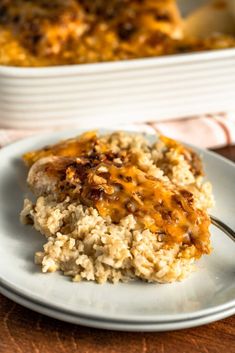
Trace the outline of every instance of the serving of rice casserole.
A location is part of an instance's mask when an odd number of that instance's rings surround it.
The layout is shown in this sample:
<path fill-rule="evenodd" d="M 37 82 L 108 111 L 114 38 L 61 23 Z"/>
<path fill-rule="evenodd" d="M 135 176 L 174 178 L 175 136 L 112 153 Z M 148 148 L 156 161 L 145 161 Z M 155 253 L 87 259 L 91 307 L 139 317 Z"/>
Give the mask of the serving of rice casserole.
<path fill-rule="evenodd" d="M 52 272 L 60 270 L 66 275 L 71 276 L 74 281 L 88 280 L 100 283 L 124 281 L 139 279 L 151 282 L 167 283 L 183 279 L 194 269 L 194 262 L 203 255 L 211 252 L 209 227 L 210 221 L 207 211 L 213 204 L 211 183 L 203 181 L 203 170 L 200 158 L 194 151 L 164 136 L 159 136 L 152 145 L 143 135 L 124 132 L 115 132 L 100 136 L 96 131 L 89 131 L 77 137 L 62 141 L 52 146 L 47 146 L 43 149 L 26 153 L 23 157 L 24 161 L 29 168 L 28 183 L 36 198 L 35 202 L 26 198 L 20 218 L 22 223 L 31 225 L 45 237 L 46 242 L 41 251 L 35 253 L 35 262 L 41 266 L 42 272 Z"/>
<path fill-rule="evenodd" d="M 181 16 L 176 0 L 55 0 L 51 1 L 45 0 L 0 0 L 0 65 L 26 67 L 40 67 L 106 62 L 160 56 L 165 55 L 235 47 L 235 36 L 216 32 L 204 38 L 184 34 L 184 20 Z"/>

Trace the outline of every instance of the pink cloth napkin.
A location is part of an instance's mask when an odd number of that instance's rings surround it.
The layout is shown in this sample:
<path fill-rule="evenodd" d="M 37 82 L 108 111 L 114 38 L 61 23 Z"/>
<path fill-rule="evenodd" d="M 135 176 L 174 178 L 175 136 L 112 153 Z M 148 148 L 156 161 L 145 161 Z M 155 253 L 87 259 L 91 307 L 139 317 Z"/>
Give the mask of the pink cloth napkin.
<path fill-rule="evenodd" d="M 216 114 L 208 114 L 200 116 L 194 116 L 182 119 L 175 119 L 170 121 L 158 122 L 149 120 L 149 121 L 141 123 L 125 124 L 119 124 L 113 125 L 109 128 L 151 133 L 157 132 L 172 138 L 201 147 L 205 148 L 220 147 L 228 145 L 235 144 L 235 113 L 220 113 Z M 10 143 L 28 136 L 45 132 L 45 130 L 36 130 L 4 129 L 0 127 L 0 146 L 2 147 Z M 92 129 L 96 126 L 87 126 L 87 129 Z M 53 130 L 60 130 L 59 127 Z"/>

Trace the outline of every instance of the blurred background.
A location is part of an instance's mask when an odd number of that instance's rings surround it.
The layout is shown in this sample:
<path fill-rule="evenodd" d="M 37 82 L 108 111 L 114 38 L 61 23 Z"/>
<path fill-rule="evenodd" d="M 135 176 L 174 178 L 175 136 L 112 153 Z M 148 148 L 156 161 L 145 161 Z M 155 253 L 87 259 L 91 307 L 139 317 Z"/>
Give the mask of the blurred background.
<path fill-rule="evenodd" d="M 235 0 L 113 0 L 108 2 L 103 0 L 70 0 L 62 1 L 2 0 L 0 6 L 0 137 L 2 145 L 17 139 L 40 131 L 69 128 L 73 126 L 80 128 L 94 128 L 98 127 L 123 128 L 152 133 L 156 130 L 173 137 L 205 147 L 223 146 L 234 142 L 235 80 Z"/>

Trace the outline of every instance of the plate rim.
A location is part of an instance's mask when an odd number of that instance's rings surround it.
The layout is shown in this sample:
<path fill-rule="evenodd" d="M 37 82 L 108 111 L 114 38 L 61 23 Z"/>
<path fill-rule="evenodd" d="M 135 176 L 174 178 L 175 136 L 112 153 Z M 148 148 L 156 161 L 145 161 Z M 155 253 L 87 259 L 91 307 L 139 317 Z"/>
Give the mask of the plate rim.
<path fill-rule="evenodd" d="M 209 309 L 201 310 L 197 312 L 197 315 L 192 315 L 188 314 L 178 315 L 176 319 L 172 319 L 172 315 L 159 315 L 159 319 L 150 318 L 147 320 L 135 319 L 108 318 L 103 315 L 91 315 L 80 311 L 76 311 L 65 308 L 59 307 L 58 305 L 54 305 L 49 301 L 37 299 L 36 296 L 30 297 L 30 295 L 18 290 L 17 287 L 10 285 L 1 279 L 0 280 L 0 292 L 5 291 L 9 292 L 18 297 L 22 298 L 24 301 L 32 303 L 38 306 L 43 307 L 49 310 L 55 311 L 60 313 L 63 315 L 67 315 L 78 318 L 83 318 L 89 320 L 93 320 L 97 321 L 118 323 L 137 324 L 153 324 L 155 323 L 162 324 L 170 322 L 181 322 L 199 319 L 205 317 L 213 315 L 217 313 L 223 312 L 234 309 L 235 311 L 235 301 L 231 301 L 223 305 L 218 306 L 216 311 L 215 309 L 209 311 Z"/>
<path fill-rule="evenodd" d="M 231 316 L 235 314 L 235 306 L 226 310 L 221 310 L 211 314 L 202 316 L 198 318 L 189 319 L 164 322 L 153 322 L 149 323 L 139 322 L 118 322 L 111 320 L 100 320 L 96 318 L 89 318 L 77 315 L 74 315 L 66 313 L 35 303 L 31 300 L 5 289 L 0 284 L 0 293 L 9 299 L 29 309 L 52 318 L 73 324 L 81 325 L 100 329 L 120 331 L 143 332 L 164 332 L 168 331 L 186 329 L 208 324 Z"/>

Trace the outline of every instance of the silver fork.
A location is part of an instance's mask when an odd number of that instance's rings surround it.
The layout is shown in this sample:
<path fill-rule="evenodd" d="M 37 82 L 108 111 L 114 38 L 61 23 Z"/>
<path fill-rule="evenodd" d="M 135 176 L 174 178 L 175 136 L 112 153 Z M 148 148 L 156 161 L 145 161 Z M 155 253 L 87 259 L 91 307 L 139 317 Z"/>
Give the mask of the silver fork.
<path fill-rule="evenodd" d="M 230 227 L 220 220 L 214 216 L 210 215 L 211 223 L 215 226 L 221 230 L 227 235 L 235 242 L 235 233 Z"/>

